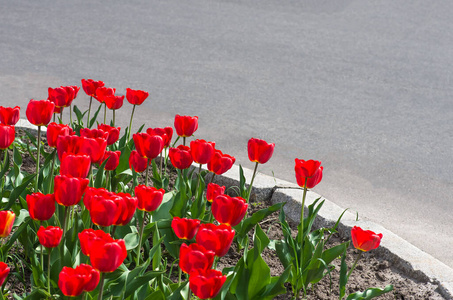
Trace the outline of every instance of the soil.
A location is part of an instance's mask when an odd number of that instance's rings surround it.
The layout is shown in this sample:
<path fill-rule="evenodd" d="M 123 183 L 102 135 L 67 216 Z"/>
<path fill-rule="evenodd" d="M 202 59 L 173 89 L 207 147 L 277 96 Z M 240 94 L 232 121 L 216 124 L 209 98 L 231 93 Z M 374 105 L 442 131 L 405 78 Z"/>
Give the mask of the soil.
<path fill-rule="evenodd" d="M 379 257 L 371 251 L 363 254 L 356 268 L 352 274 L 346 287 L 346 295 L 372 287 L 383 288 L 391 283 L 395 288 L 389 293 L 374 299 L 445 299 L 436 290 L 437 286 L 429 282 L 421 282 L 406 276 L 387 261 Z M 307 299 L 339 299 L 339 272 L 340 258 L 333 261 L 335 268 L 331 273 L 331 279 L 328 275 L 313 288 L 307 291 Z M 31 274 L 24 273 L 24 268 L 11 266 L 11 274 L 16 276 L 11 276 L 5 287 L 13 293 L 21 294 L 26 290 L 30 290 L 29 282 Z M 271 240 L 278 240 L 283 237 L 281 227 L 278 221 L 278 211 L 269 216 L 259 224 Z M 282 273 L 284 269 L 275 252 L 269 249 L 265 249 L 262 255 L 271 270 L 271 276 L 277 276 Z M 242 255 L 242 251 L 238 252 L 234 243 L 227 255 L 221 258 L 217 265 L 218 270 L 235 265 Z M 256 201 L 252 194 L 248 215 L 271 205 L 270 201 L 266 200 L 260 202 Z M 35 169 L 35 163 L 31 157 L 24 155 L 21 169 L 32 174 Z M 358 251 L 351 246 L 348 250 L 347 264 L 350 269 Z M 346 241 L 340 237 L 332 235 L 327 248 Z M 292 299 L 293 295 L 290 285 L 286 284 L 287 294 L 278 296 L 274 299 Z M 12 248 L 9 254 L 21 256 L 21 248 Z M 176 177 L 174 169 L 169 168 L 171 173 L 170 182 L 171 188 Z M 24 137 L 23 131 L 17 130 L 17 136 Z M 294 233 L 296 230 L 296 224 L 290 224 Z M 10 159 L 13 151 L 9 150 Z M 46 149 L 47 153 L 53 149 Z M 45 134 L 42 138 L 45 142 Z M 27 141 L 27 137 L 22 140 Z"/>

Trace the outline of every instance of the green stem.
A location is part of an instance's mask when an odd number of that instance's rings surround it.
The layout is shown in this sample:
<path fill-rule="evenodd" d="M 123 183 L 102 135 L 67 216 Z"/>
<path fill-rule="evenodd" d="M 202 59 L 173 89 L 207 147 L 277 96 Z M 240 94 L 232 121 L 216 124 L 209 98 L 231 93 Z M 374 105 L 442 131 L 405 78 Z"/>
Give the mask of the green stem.
<path fill-rule="evenodd" d="M 116 111 L 114 108 L 113 113 L 113 127 L 115 127 L 115 111 Z"/>
<path fill-rule="evenodd" d="M 137 249 L 136 268 L 139 264 L 140 260 L 140 253 L 143 236 L 144 227 L 145 215 L 145 211 L 142 211 L 142 220 L 139 237 L 139 243 Z"/>
<path fill-rule="evenodd" d="M 37 148 L 37 156 L 36 173 L 35 191 L 35 193 L 38 192 L 39 171 L 40 157 L 41 136 L 41 126 L 38 126 L 38 131 Z"/>
<path fill-rule="evenodd" d="M 299 231 L 300 239 L 300 251 L 299 270 L 301 276 L 303 273 L 303 264 L 304 244 L 304 212 L 305 204 L 307 189 L 307 185 L 308 177 L 305 178 L 304 190 L 302 200 L 301 210 L 300 221 L 300 233 Z M 299 297 L 299 294 L 300 290 L 298 290 L 297 293 L 297 297 Z"/>
<path fill-rule="evenodd" d="M 182 271 L 181 268 L 177 268 L 179 269 L 178 280 L 178 288 L 181 284 Z"/>
<path fill-rule="evenodd" d="M 186 143 L 186 137 L 183 137 L 183 144 L 185 147 Z"/>
<path fill-rule="evenodd" d="M 63 225 L 63 237 L 64 239 L 67 230 L 68 220 L 70 209 L 69 209 L 70 207 L 69 206 L 65 206 L 64 218 Z"/>
<path fill-rule="evenodd" d="M 101 272 L 100 285 L 99 289 L 100 289 L 98 297 L 99 300 L 102 300 L 103 296 L 104 283 L 105 273 L 103 272 Z"/>
<path fill-rule="evenodd" d="M 91 164 L 90 163 L 89 179 L 89 186 L 92 187 L 94 186 L 93 179 L 93 165 Z"/>
<path fill-rule="evenodd" d="M 60 115 L 60 124 L 62 124 L 62 118 L 63 108 L 61 108 Z"/>
<path fill-rule="evenodd" d="M 257 169 L 259 163 L 257 161 L 256 163 L 253 174 L 250 185 L 249 184 L 249 189 L 248 189 L 246 197 L 246 201 L 249 202 L 250 197 L 253 185 L 254 180 L 256 175 Z"/>
<path fill-rule="evenodd" d="M 90 96 L 90 100 L 88 113 L 87 120 L 87 126 L 88 128 L 92 127 L 90 125 L 90 116 L 92 101 L 92 96 Z"/>
<path fill-rule="evenodd" d="M 131 129 L 132 131 L 132 123 L 133 117 L 135 110 L 136 105 L 133 105 L 133 109 L 131 115 L 130 123 L 128 133 L 127 141 L 129 141 L 130 137 Z"/>
<path fill-rule="evenodd" d="M 50 295 L 50 278 L 51 262 L 51 248 L 47 248 L 48 256 L 48 264 L 47 268 L 48 266 L 47 275 L 47 284 L 48 292 Z"/>
<path fill-rule="evenodd" d="M 72 102 L 70 105 L 70 127 L 73 128 L 72 113 Z"/>
<path fill-rule="evenodd" d="M 7 154 L 8 156 L 7 152 L 7 149 L 4 149 L 4 157 L 2 166 L 2 170 L 8 166 L 6 166 Z"/>
<path fill-rule="evenodd" d="M 164 176 L 162 172 L 163 170 L 163 162 L 162 151 L 160 154 L 160 174 L 162 179 L 163 177 Z"/>
<path fill-rule="evenodd" d="M 53 153 L 51 169 L 51 174 L 50 172 L 51 179 L 49 180 L 48 189 L 47 188 L 48 193 L 52 193 L 53 191 L 53 185 L 52 185 L 54 178 L 54 173 L 56 157 L 56 149 L 54 149 Z"/>
<path fill-rule="evenodd" d="M 146 180 L 145 183 L 146 181 L 146 186 L 148 186 L 149 172 L 149 165 L 151 160 L 149 158 L 147 162 L 146 173 L 146 177 L 145 175 Z"/>
<path fill-rule="evenodd" d="M 104 124 L 106 124 L 106 112 L 107 110 L 106 103 L 104 103 Z"/>
<path fill-rule="evenodd" d="M 357 264 L 363 253 L 363 252 L 359 250 L 359 252 L 356 259 L 355 260 L 352 267 L 351 268 L 347 275 L 346 283 L 348 281 L 350 276 L 352 272 L 355 268 Z"/>

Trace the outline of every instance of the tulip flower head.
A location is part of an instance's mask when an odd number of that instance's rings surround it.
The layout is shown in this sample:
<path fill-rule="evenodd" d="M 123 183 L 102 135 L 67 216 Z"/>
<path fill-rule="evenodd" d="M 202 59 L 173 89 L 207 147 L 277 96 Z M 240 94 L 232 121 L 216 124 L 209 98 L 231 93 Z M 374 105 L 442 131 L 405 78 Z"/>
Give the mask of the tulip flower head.
<path fill-rule="evenodd" d="M 83 89 L 88 96 L 95 97 L 96 95 L 96 91 L 99 87 L 103 87 L 104 86 L 104 82 L 102 81 L 95 81 L 92 79 L 82 79 L 81 81 Z"/>
<path fill-rule="evenodd" d="M 213 251 L 217 257 L 223 257 L 229 250 L 235 234 L 234 228 L 233 230 L 231 226 L 224 225 L 222 224 L 218 226 L 210 223 L 200 225 L 196 238 L 197 243 L 202 246 L 209 250 Z"/>
<path fill-rule="evenodd" d="M 54 122 L 51 122 L 47 127 L 47 133 L 46 131 L 47 138 L 47 142 L 50 147 L 55 148 L 57 147 L 57 140 L 59 136 L 67 136 L 72 135 L 74 134 L 73 130 L 68 126 L 70 125 L 62 124 L 58 124 Z"/>
<path fill-rule="evenodd" d="M 189 244 L 191 245 L 182 244 L 180 248 L 179 266 L 183 272 L 189 274 L 196 270 L 200 270 L 204 271 L 210 269 L 214 261 L 215 253 L 198 244 Z"/>
<path fill-rule="evenodd" d="M 147 133 L 150 135 L 158 135 L 162 137 L 164 144 L 164 148 L 166 148 L 170 146 L 171 141 L 173 133 L 173 131 L 172 127 L 166 127 L 164 128 L 148 128 L 146 132 Z"/>
<path fill-rule="evenodd" d="M 113 144 L 117 141 L 118 141 L 120 133 L 120 127 L 115 127 L 105 124 L 99 124 L 98 127 L 98 129 L 103 130 L 103 131 L 108 133 L 107 144 L 109 146 Z"/>
<path fill-rule="evenodd" d="M 92 245 L 95 250 L 90 252 L 90 261 L 92 266 L 96 269 L 101 272 L 109 273 L 115 271 L 123 262 L 127 255 L 126 245 L 124 240 L 120 239 L 118 240 L 114 240 L 110 242 L 103 240 L 95 240 Z"/>
<path fill-rule="evenodd" d="M 133 105 L 141 105 L 146 99 L 149 95 L 149 93 L 145 91 L 139 90 L 135 90 L 128 88 L 126 90 L 126 98 L 129 103 Z"/>
<path fill-rule="evenodd" d="M 6 279 L 9 274 L 10 270 L 10 269 L 6 263 L 2 262 L 0 262 L 0 286 L 2 286 Z"/>
<path fill-rule="evenodd" d="M 116 169 L 119 164 L 121 153 L 121 151 L 106 151 L 104 157 L 101 162 L 101 165 L 105 160 L 109 159 L 108 160 L 105 166 L 105 170 L 112 171 Z"/>
<path fill-rule="evenodd" d="M 86 178 L 89 172 L 91 164 L 91 158 L 87 155 L 74 155 L 65 153 L 62 158 L 60 169 L 60 174 L 79 178 Z"/>
<path fill-rule="evenodd" d="M 136 150 L 133 150 L 130 155 L 129 158 L 129 165 L 130 169 L 134 169 L 135 172 L 140 173 L 144 172 L 146 169 L 148 165 L 148 160 L 146 157 L 142 157 Z"/>
<path fill-rule="evenodd" d="M 207 201 L 212 203 L 215 198 L 220 195 L 223 195 L 225 191 L 225 186 L 220 186 L 214 183 L 209 183 L 207 187 L 206 195 Z"/>
<path fill-rule="evenodd" d="M 180 145 L 176 148 L 170 148 L 169 153 L 169 157 L 172 164 L 175 168 L 180 169 L 186 169 L 190 167 L 193 162 L 193 159 L 191 154 L 190 147 L 182 145 Z"/>
<path fill-rule="evenodd" d="M 12 211 L 0 211 L 0 237 L 4 238 L 8 236 L 11 232 L 15 220 L 16 214 Z"/>
<path fill-rule="evenodd" d="M 0 106 L 0 123 L 6 125 L 14 125 L 18 122 L 20 115 L 20 107 L 18 106 L 13 107 L 15 108 Z"/>
<path fill-rule="evenodd" d="M 194 133 L 198 128 L 198 116 L 184 116 L 176 115 L 175 118 L 174 125 L 177 135 L 181 137 L 189 137 L 193 135 Z"/>
<path fill-rule="evenodd" d="M 65 206 L 72 206 L 78 203 L 81 199 L 90 181 L 86 178 L 80 178 L 72 177 L 64 175 L 57 175 L 54 179 L 54 187 L 55 199 L 58 204 Z"/>
<path fill-rule="evenodd" d="M 135 146 L 137 151 L 141 156 L 151 160 L 155 158 L 160 154 L 163 149 L 164 143 L 162 137 L 158 135 L 150 135 L 146 133 L 137 133 L 133 134 L 133 138 Z"/>
<path fill-rule="evenodd" d="M 143 211 L 152 212 L 156 210 L 159 207 L 163 200 L 163 197 L 165 193 L 165 189 L 157 189 L 154 187 L 149 187 L 145 185 L 139 185 L 135 187 L 135 194 L 138 200 L 138 209 Z"/>
<path fill-rule="evenodd" d="M 195 271 L 190 274 L 189 281 L 189 286 L 192 292 L 200 299 L 210 299 L 215 297 L 219 292 L 226 280 L 228 276 L 223 275 L 221 271 L 210 269 L 205 271 Z"/>
<path fill-rule="evenodd" d="M 0 149 L 3 150 L 8 148 L 14 142 L 15 138 L 15 127 L 12 125 L 8 125 L 0 124 Z"/>
<path fill-rule="evenodd" d="M 256 162 L 262 164 L 266 163 L 272 157 L 275 145 L 274 143 L 270 143 L 270 144 L 263 140 L 254 138 L 251 138 L 248 142 L 248 152 L 249 160 L 253 162 Z"/>
<path fill-rule="evenodd" d="M 28 121 L 33 124 L 37 126 L 43 126 L 49 124 L 52 117 L 55 106 L 55 104 L 48 100 L 35 100 L 31 99 L 27 106 L 26 114 Z"/>
<path fill-rule="evenodd" d="M 220 175 L 228 171 L 232 167 L 235 162 L 235 158 L 234 157 L 227 154 L 223 154 L 221 151 L 216 149 L 211 159 L 207 164 L 208 170 L 218 175 Z"/>
<path fill-rule="evenodd" d="M 55 198 L 54 194 L 49 194 L 45 195 L 39 192 L 37 193 L 29 194 L 26 196 L 26 200 L 30 216 L 34 220 L 45 221 L 50 219 L 54 213 L 56 209 L 55 202 Z"/>
<path fill-rule="evenodd" d="M 198 140 L 191 141 L 190 146 L 192 157 L 194 161 L 195 162 L 199 164 L 207 164 L 212 158 L 214 154 L 215 148 L 215 142 L 208 142 L 202 139 L 196 139 Z"/>
<path fill-rule="evenodd" d="M 38 231 L 37 234 L 39 241 L 44 247 L 49 248 L 54 248 L 58 246 L 62 238 L 63 231 L 60 227 L 52 226 L 45 227 L 41 226 Z"/>
<path fill-rule="evenodd" d="M 305 184 L 307 188 L 313 188 L 321 181 L 323 172 L 323 168 L 320 161 L 310 160 L 305 161 L 300 159 L 295 159 L 295 167 L 296 179 L 299 186 L 305 188 Z"/>
<path fill-rule="evenodd" d="M 198 230 L 198 228 L 200 224 L 200 220 L 194 219 L 180 218 L 176 216 L 175 216 L 172 221 L 171 226 L 173 230 L 178 238 L 187 240 L 191 240 L 196 234 Z"/>
<path fill-rule="evenodd" d="M 59 275 L 58 285 L 63 294 L 67 296 L 78 296 L 85 291 L 89 292 L 95 289 L 99 282 L 100 276 L 99 272 L 91 266 L 85 264 L 81 264 L 75 268 L 71 268 L 64 266 L 62 270 Z"/>
<path fill-rule="evenodd" d="M 355 248 L 364 252 L 366 252 L 377 248 L 380 244 L 380 242 L 383 236 L 382 233 L 377 234 L 372 231 L 368 230 L 364 230 L 358 226 L 354 226 L 351 231 L 351 235 L 353 244 Z"/>
<path fill-rule="evenodd" d="M 90 254 L 93 250 L 95 251 L 97 250 L 93 248 L 93 245 L 94 241 L 99 240 L 103 240 L 106 242 L 111 242 L 115 240 L 107 233 L 106 233 L 102 230 L 94 230 L 90 228 L 91 229 L 85 229 L 80 233 L 78 235 L 80 241 L 81 249 L 82 253 L 87 256 L 90 256 Z"/>
<path fill-rule="evenodd" d="M 227 195 L 223 194 L 218 196 L 213 200 L 212 205 L 212 213 L 214 217 L 219 223 L 228 225 L 233 227 L 239 224 L 244 217 L 247 211 L 248 205 L 245 199 L 241 197 L 231 197 Z"/>

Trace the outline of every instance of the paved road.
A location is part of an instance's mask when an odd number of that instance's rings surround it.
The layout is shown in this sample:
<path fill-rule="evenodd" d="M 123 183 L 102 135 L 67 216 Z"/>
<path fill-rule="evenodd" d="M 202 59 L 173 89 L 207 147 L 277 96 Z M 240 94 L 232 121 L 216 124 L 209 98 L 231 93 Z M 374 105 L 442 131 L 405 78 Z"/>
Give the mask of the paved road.
<path fill-rule="evenodd" d="M 380 223 L 453 268 L 452 236 L 453 186 L 453 96 L 453 1 L 392 1 L 276 0 L 108 1 L 1 1 L 0 5 L 0 105 L 26 105 L 29 98 L 40 99 L 47 97 L 47 87 L 80 84 L 81 77 L 102 80 L 122 93 L 128 88 L 150 90 L 151 96 L 137 112 L 135 124 L 144 123 L 150 127 L 171 125 L 175 114 L 199 115 L 201 125 L 196 137 L 216 141 L 218 148 L 237 157 L 238 162 L 249 168 L 254 166 L 247 160 L 246 143 L 251 136 L 277 143 L 274 157 L 259 170 L 295 182 L 293 171 L 294 158 L 322 160 L 325 170 L 324 180 L 314 190 L 342 206 L 358 211 L 360 216 Z M 127 124 L 131 107 L 127 103 L 119 113 L 123 126 Z M 88 99 L 82 92 L 75 103 L 83 108 L 87 107 Z"/>

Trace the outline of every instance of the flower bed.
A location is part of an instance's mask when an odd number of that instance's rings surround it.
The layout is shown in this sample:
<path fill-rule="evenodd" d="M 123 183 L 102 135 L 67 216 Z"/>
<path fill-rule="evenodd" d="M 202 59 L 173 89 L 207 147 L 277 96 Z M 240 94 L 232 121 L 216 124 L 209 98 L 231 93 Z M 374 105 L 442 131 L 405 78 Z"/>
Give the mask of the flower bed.
<path fill-rule="evenodd" d="M 177 138 L 172 142 L 173 127 L 151 128 L 134 134 L 115 126 L 115 110 L 121 108 L 125 96 L 115 96 L 115 89 L 103 87 L 103 83 L 82 79 L 83 89 L 90 98 L 90 109 L 83 114 L 73 103 L 79 88 L 74 86 L 49 89 L 49 100 L 30 101 L 26 114 L 29 121 L 38 126 L 38 136 L 29 135 L 15 141 L 13 122 L 17 122 L 19 109 L 0 108 L 1 149 L 12 148 L 12 155 L 6 155 L 2 165 L 3 209 L 0 213 L 0 230 L 5 241 L 2 247 L 2 279 L 8 281 L 9 266 L 13 266 L 12 274 L 27 288 L 15 292 L 14 299 L 33 298 L 57 298 L 63 295 L 88 299 L 186 299 L 193 297 L 223 299 L 282 299 L 308 297 L 324 299 L 318 291 L 323 290 L 326 297 L 354 299 L 369 299 L 391 292 L 392 285 L 379 284 L 379 289 L 357 284 L 360 255 L 379 246 L 382 235 L 356 227 L 352 231 L 356 259 L 352 263 L 350 241 L 335 239 L 336 228 L 312 228 L 313 222 L 323 203 L 321 199 L 302 211 L 299 226 L 290 226 L 286 221 L 281 204 L 259 206 L 250 202 L 253 183 L 259 164 L 267 163 L 272 157 L 274 145 L 259 139 L 249 139 L 248 156 L 256 168 L 247 189 L 245 177 L 241 174 L 238 187 L 226 189 L 211 182 L 232 167 L 236 159 L 215 148 L 215 143 L 193 138 L 198 126 L 198 117 L 176 115 L 174 122 Z M 323 169 L 320 161 L 296 159 L 296 182 L 304 190 L 303 203 L 307 191 L 321 182 Z M 132 124 L 134 111 L 148 96 L 146 92 L 127 89 L 126 99 L 133 105 L 129 128 Z M 66 107 L 71 109 L 69 125 L 49 122 L 57 107 L 60 111 Z M 91 130 L 103 108 L 104 123 Z M 93 97 L 101 103 L 91 117 L 91 104 Z M 110 125 L 106 124 L 107 107 L 114 113 Z M 40 135 L 42 126 L 47 126 L 45 145 Z M 330 278 L 334 278 L 333 290 L 325 286 Z M 170 165 L 176 168 L 172 178 L 168 170 Z M 31 159 L 35 168 L 23 164 Z M 190 170 L 193 161 L 200 167 Z M 269 265 L 280 266 L 280 270 L 271 269 Z M 202 170 L 201 165 L 207 165 L 209 172 Z M 269 224 L 279 224 L 270 229 Z"/>

